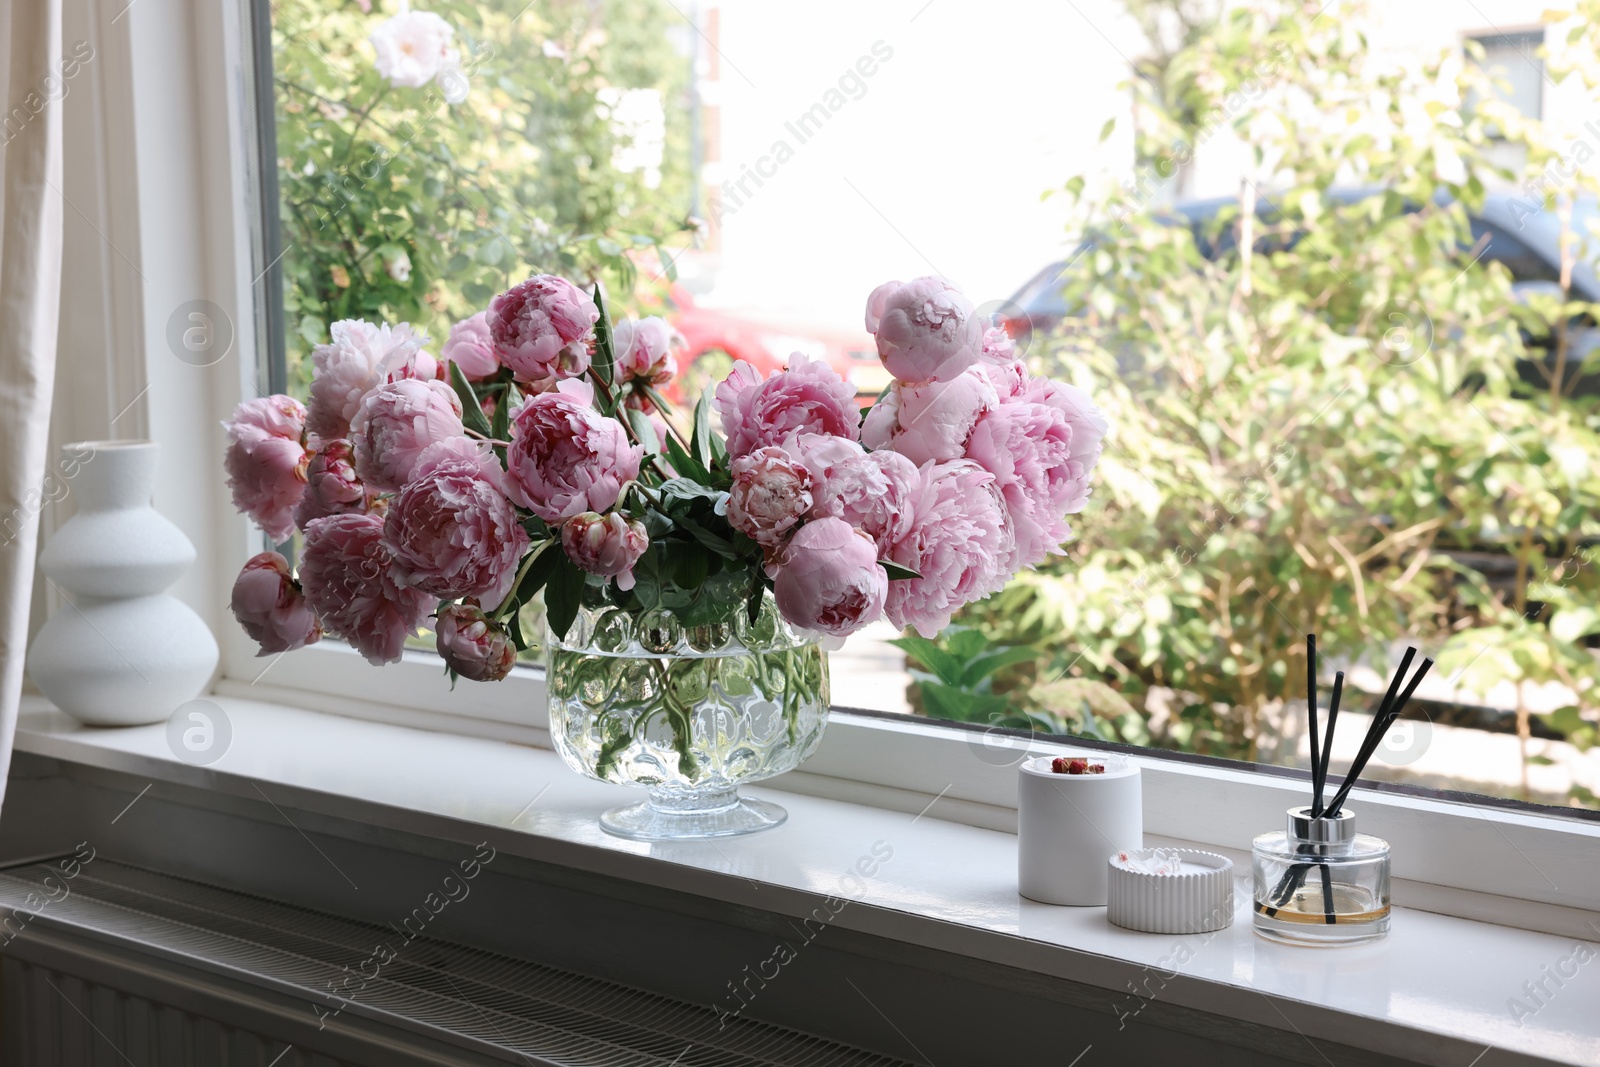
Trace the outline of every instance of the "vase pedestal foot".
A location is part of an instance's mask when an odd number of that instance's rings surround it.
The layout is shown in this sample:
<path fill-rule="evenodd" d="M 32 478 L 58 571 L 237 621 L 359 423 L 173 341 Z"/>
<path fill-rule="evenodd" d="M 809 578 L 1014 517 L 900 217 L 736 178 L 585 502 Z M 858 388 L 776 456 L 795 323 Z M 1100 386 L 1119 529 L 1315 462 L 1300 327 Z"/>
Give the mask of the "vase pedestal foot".
<path fill-rule="evenodd" d="M 787 818 L 787 812 L 779 805 L 761 800 L 741 797 L 732 790 L 721 796 L 697 798 L 689 802 L 655 796 L 646 801 L 609 810 L 600 817 L 600 824 L 605 831 L 615 836 L 645 841 L 689 840 L 733 836 L 757 832 L 781 825 Z"/>

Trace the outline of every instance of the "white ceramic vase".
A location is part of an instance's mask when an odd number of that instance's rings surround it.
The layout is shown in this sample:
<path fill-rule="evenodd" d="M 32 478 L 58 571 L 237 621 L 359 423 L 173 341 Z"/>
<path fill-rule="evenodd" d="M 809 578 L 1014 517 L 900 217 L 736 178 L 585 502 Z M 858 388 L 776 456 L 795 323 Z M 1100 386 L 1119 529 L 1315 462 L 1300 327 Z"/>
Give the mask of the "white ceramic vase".
<path fill-rule="evenodd" d="M 179 528 L 150 506 L 160 449 L 153 441 L 86 442 L 65 446 L 75 472 L 67 487 L 78 508 L 40 553 L 39 566 L 50 580 L 72 598 L 53 613 L 32 644 L 25 667 L 36 686 L 61 710 L 88 725 L 119 726 L 160 722 L 204 689 L 218 661 L 218 644 L 201 618 L 184 603 L 163 593 L 193 564 L 196 549 Z"/>

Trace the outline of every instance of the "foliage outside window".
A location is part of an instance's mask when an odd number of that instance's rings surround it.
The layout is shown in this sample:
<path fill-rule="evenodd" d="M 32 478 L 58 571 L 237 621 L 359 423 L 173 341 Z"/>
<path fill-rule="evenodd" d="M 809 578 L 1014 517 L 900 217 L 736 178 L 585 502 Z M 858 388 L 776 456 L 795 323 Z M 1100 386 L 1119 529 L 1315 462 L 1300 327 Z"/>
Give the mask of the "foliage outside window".
<path fill-rule="evenodd" d="M 540 0 L 440 0 L 426 5 L 452 29 L 460 73 L 419 87 L 397 86 L 379 72 L 370 37 L 395 11 L 360 0 L 282 0 L 273 7 L 273 49 L 289 383 L 302 396 L 311 376 L 308 355 L 340 318 L 414 323 L 440 343 L 452 323 L 480 311 L 493 295 L 538 271 L 559 271 L 581 281 L 605 280 L 620 295 L 669 273 L 658 240 L 687 226 L 691 199 L 687 58 L 674 43 L 688 28 L 662 0 Z"/>
<path fill-rule="evenodd" d="M 1572 291 L 1572 264 L 1592 259 L 1593 235 L 1573 225 L 1572 200 L 1595 191 L 1592 177 L 1558 165 L 1570 145 L 1490 92 L 1481 69 L 1449 56 L 1419 72 L 1386 67 L 1370 53 L 1347 13 L 1309 21 L 1295 4 L 1256 3 L 1235 9 L 1171 57 L 1160 85 L 1142 84 L 1141 115 L 1166 116 L 1165 127 L 1140 131 L 1177 162 L 1218 127 L 1229 127 L 1252 148 L 1255 170 L 1234 205 L 1197 232 L 1149 210 L 1147 183 L 1097 195 L 1078 177 L 1065 190 L 1081 203 L 1091 243 L 1063 280 L 1074 313 L 1033 355 L 1091 384 L 1110 421 L 1098 508 L 1081 517 L 1081 536 L 1059 568 L 1028 574 L 960 619 L 1000 645 L 1026 644 L 1039 654 L 995 685 L 1011 699 L 1013 726 L 1048 721 L 1055 732 L 1106 732 L 1125 742 L 1289 764 L 1303 729 L 1304 632 L 1383 671 L 1394 642 L 1417 640 L 1466 691 L 1514 685 L 1523 751 L 1534 727 L 1588 748 L 1600 717 L 1600 611 L 1600 411 L 1594 389 L 1600 362 L 1573 337 L 1596 310 Z M 1471 220 L 1491 182 L 1509 186 L 1528 217 L 1551 211 L 1567 225 L 1562 284 L 1516 292 L 1504 266 L 1476 266 Z M 1587 9 L 1550 63 L 1552 77 L 1593 79 L 1600 24 Z M 1577 700 L 1534 721 L 1523 694 L 1543 682 L 1564 686 Z M 1527 174 L 1500 172 L 1490 149 L 1501 138 L 1527 146 Z M 1108 719 L 1083 700 L 1106 682 L 1130 703 Z M 1594 806 L 1596 797 L 1578 789 L 1566 800 Z M 1505 581 L 1481 561 L 1505 560 Z M 1372 195 L 1328 195 L 1355 186 Z"/>

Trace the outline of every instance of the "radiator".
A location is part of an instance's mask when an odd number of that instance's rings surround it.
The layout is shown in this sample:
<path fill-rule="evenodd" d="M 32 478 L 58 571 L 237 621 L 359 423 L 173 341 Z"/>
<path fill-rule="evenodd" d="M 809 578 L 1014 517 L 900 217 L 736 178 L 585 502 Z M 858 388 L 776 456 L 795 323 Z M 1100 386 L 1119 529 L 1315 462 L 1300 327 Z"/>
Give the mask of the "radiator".
<path fill-rule="evenodd" d="M 0 951 L 6 1067 L 307 1067 L 516 1064 L 547 1067 L 897 1067 L 901 1061 L 745 1018 L 721 1019 L 714 1010 L 591 977 L 426 937 L 410 940 L 394 958 L 374 966 L 372 947 L 394 931 L 97 858 L 90 862 L 56 861 L 0 870 Z"/>

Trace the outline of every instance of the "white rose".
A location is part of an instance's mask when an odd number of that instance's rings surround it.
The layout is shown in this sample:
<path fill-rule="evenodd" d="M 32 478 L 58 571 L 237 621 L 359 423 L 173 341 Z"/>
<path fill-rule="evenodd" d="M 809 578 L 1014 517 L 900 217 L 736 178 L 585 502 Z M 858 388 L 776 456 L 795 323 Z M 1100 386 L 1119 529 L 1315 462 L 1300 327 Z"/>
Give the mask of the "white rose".
<path fill-rule="evenodd" d="M 385 21 L 369 37 L 376 52 L 376 68 L 394 87 L 419 88 L 436 78 L 454 50 L 449 47 L 454 35 L 453 28 L 438 15 L 430 12 L 404 12 Z"/>
<path fill-rule="evenodd" d="M 405 282 L 409 280 L 412 268 L 412 264 L 407 253 L 402 251 L 385 263 L 386 270 L 390 277 L 398 282 Z"/>

